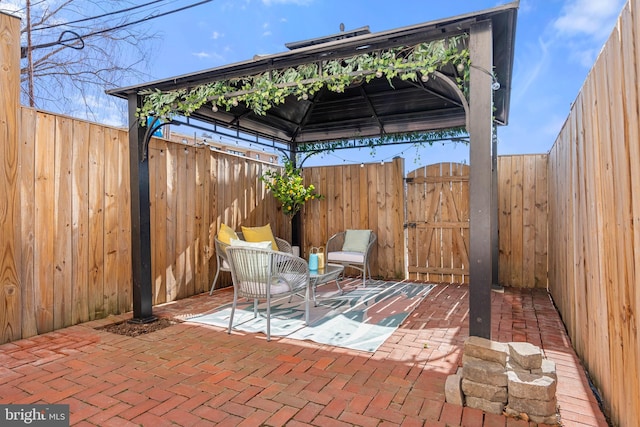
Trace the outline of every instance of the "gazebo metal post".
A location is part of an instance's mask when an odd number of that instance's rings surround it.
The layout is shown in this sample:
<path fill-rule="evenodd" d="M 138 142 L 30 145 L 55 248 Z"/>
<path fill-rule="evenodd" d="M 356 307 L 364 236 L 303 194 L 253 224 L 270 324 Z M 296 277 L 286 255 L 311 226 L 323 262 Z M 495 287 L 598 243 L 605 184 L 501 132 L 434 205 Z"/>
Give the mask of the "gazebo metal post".
<path fill-rule="evenodd" d="M 493 113 L 493 97 L 492 88 L 493 78 L 491 72 L 493 66 L 492 23 L 488 20 L 472 24 L 470 34 L 470 57 L 472 65 L 470 71 L 470 127 L 469 131 L 470 139 L 470 252 L 469 335 L 491 339 L 492 234 L 491 219 L 492 213 L 492 179 L 491 144 Z"/>
<path fill-rule="evenodd" d="M 149 177 L 148 141 L 136 115 L 136 109 L 142 105 L 142 98 L 136 94 L 129 94 L 128 99 L 129 124 L 130 178 L 131 200 L 131 251 L 133 287 L 133 317 L 131 321 L 135 323 L 147 323 L 156 319 L 152 312 L 152 284 L 151 261 L 150 214 Z"/>
<path fill-rule="evenodd" d="M 492 248 L 492 288 L 499 291 L 502 287 L 499 282 L 499 225 L 498 221 L 499 215 L 498 188 L 497 175 L 498 177 L 497 166 L 497 129 L 494 123 L 492 135 L 492 148 L 491 152 L 492 170 L 491 180 L 492 182 L 491 205 L 491 232 L 492 238 L 491 242 Z"/>
<path fill-rule="evenodd" d="M 291 230 L 292 246 L 300 246 L 300 257 L 304 253 L 301 247 L 302 239 L 302 223 L 300 210 L 293 215 L 291 222 Z M 297 162 L 297 151 L 294 143 L 292 148 L 290 150 L 289 159 L 295 169 L 298 167 Z"/>

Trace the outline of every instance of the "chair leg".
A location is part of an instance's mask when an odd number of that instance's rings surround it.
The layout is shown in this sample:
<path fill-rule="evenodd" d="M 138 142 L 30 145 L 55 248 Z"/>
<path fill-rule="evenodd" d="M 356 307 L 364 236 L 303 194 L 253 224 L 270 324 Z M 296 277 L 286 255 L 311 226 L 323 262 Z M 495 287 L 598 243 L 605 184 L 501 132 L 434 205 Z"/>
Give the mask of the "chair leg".
<path fill-rule="evenodd" d="M 209 294 L 212 295 L 213 291 L 215 288 L 216 283 L 219 276 L 220 271 L 219 267 L 216 271 L 213 282 L 211 287 L 210 292 Z"/>
<path fill-rule="evenodd" d="M 337 287 L 340 292 L 341 296 L 342 294 L 343 296 L 344 292 L 339 283 L 339 281 L 337 277 L 335 281 Z M 315 294 L 314 296 L 314 301 L 315 299 Z"/>
<path fill-rule="evenodd" d="M 268 294 L 267 297 L 267 306 L 266 310 L 267 322 L 267 341 L 270 341 L 270 314 L 271 310 L 270 303 L 270 298 Z"/>
<path fill-rule="evenodd" d="M 309 287 L 307 287 L 307 289 L 305 293 L 305 325 L 309 325 L 309 320 L 310 302 Z M 314 306 L 318 304 L 315 303 L 315 293 L 314 296 Z"/>
<path fill-rule="evenodd" d="M 230 316 L 228 331 L 228 334 L 231 334 L 233 319 L 236 307 L 237 297 L 237 295 L 235 291 L 234 290 L 234 295 L 231 313 Z"/>

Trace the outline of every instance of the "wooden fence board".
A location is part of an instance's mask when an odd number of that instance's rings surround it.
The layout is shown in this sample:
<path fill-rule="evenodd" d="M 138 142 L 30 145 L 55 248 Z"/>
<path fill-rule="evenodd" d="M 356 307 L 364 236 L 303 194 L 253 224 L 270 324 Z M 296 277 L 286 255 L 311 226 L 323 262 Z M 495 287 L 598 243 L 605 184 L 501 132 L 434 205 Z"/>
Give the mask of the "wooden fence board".
<path fill-rule="evenodd" d="M 616 269 L 617 283 L 634 283 L 632 239 L 626 237 L 632 235 L 632 224 L 630 176 L 629 145 L 638 143 L 626 138 L 625 125 L 626 111 L 622 96 L 609 96 L 610 125 L 611 141 L 617 142 L 611 145 L 614 186 L 616 190 L 613 195 L 616 208 L 614 211 L 616 228 L 615 233 Z M 637 360 L 638 342 L 634 337 L 629 314 L 630 307 L 629 286 L 622 287 L 614 286 L 613 303 L 618 321 L 616 332 L 619 334 L 620 344 L 612 349 L 612 360 L 615 360 L 614 366 L 616 378 L 624 377 L 626 373 L 625 367 L 628 362 Z M 624 94 L 626 89 L 622 61 L 622 36 L 610 37 L 611 44 L 607 50 L 607 85 L 609 94 Z M 637 375 L 625 381 L 617 382 L 620 400 L 616 402 L 621 413 L 633 413 L 634 407 L 637 403 L 623 398 L 639 391 Z M 621 22 L 617 25 L 619 32 Z"/>
<path fill-rule="evenodd" d="M 499 282 L 502 284 L 508 284 L 511 276 L 511 202 L 511 157 L 498 157 L 498 194 L 499 216 L 498 220 L 499 234 Z"/>
<path fill-rule="evenodd" d="M 166 199 L 166 214 L 167 222 L 165 239 L 166 245 L 166 290 L 165 301 L 172 301 L 178 298 L 178 283 L 179 277 L 177 271 L 177 264 L 179 264 L 179 248 L 176 241 L 176 231 L 178 227 L 178 168 L 178 155 L 179 147 L 174 144 L 168 144 L 166 150 L 166 192 L 167 190 Z"/>
<path fill-rule="evenodd" d="M 104 203 L 105 183 L 104 179 L 105 173 L 104 148 L 105 144 L 104 139 L 105 128 L 92 124 L 89 130 L 90 139 L 89 144 L 89 231 L 89 311 L 91 320 L 105 316 L 104 303 L 104 270 L 105 266 L 104 247 Z"/>
<path fill-rule="evenodd" d="M 639 104 L 640 92 L 638 81 L 640 74 L 640 63 L 637 59 L 637 50 L 640 50 L 640 32 L 637 27 L 640 23 L 640 12 L 636 9 L 631 9 L 629 2 L 622 11 L 620 26 L 622 32 L 621 67 L 624 73 L 622 94 L 624 94 L 622 99 L 625 117 L 624 124 L 625 140 L 629 165 L 629 213 L 631 221 L 627 220 L 624 225 L 634 224 L 633 218 L 640 218 L 640 167 L 640 153 L 639 144 L 633 142 L 640 140 L 640 132 L 638 124 L 640 120 Z M 635 366 L 640 366 L 640 339 L 637 332 L 640 328 L 640 316 L 636 313 L 640 306 L 640 272 L 636 269 L 640 264 L 640 257 L 636 248 L 640 247 L 640 231 L 638 227 L 633 226 L 627 232 L 625 240 L 627 244 L 627 268 L 630 272 L 628 286 L 624 289 L 626 302 L 624 310 L 629 353 L 620 355 L 626 363 Z M 637 420 L 640 409 L 637 402 L 624 402 L 635 406 L 626 408 L 622 411 L 630 422 L 633 418 Z M 625 392 L 638 394 L 640 390 L 640 378 L 635 374 L 629 381 L 629 386 Z"/>
<path fill-rule="evenodd" d="M 196 176 L 196 169 L 197 149 L 190 147 L 184 150 L 184 159 L 187 178 L 184 188 L 184 197 L 186 197 L 184 218 L 186 222 L 185 237 L 187 241 L 184 248 L 185 254 L 185 279 L 184 292 L 185 297 L 195 294 L 195 290 L 196 250 L 195 228 L 197 215 L 195 208 L 196 203 L 195 201 L 197 185 Z"/>
<path fill-rule="evenodd" d="M 205 200 L 205 190 L 206 178 L 208 174 L 206 168 L 206 155 L 209 150 L 207 149 L 196 149 L 194 154 L 196 158 L 195 165 L 195 177 L 194 212 L 193 216 L 194 224 L 192 242 L 192 247 L 194 259 L 194 268 L 193 293 L 196 294 L 205 291 L 204 283 L 208 281 L 205 275 L 208 271 L 206 264 L 207 260 L 205 248 L 207 239 L 204 227 L 205 210 L 208 212 L 205 207 L 208 199 Z"/>
<path fill-rule="evenodd" d="M 35 146 L 35 178 L 34 195 L 38 203 L 35 210 L 35 221 L 34 234 L 36 243 L 34 256 L 35 276 L 36 319 L 38 334 L 51 331 L 54 327 L 54 287 L 50 280 L 53 276 L 54 226 L 54 154 L 55 116 L 48 114 L 43 114 L 38 117 Z"/>
<path fill-rule="evenodd" d="M 152 223 L 151 230 L 153 255 L 152 253 L 152 273 L 154 292 L 154 302 L 157 304 L 167 302 L 167 297 L 168 275 L 169 271 L 167 263 L 167 233 L 168 219 L 167 215 L 168 205 L 168 183 L 167 179 L 168 165 L 167 143 L 153 138 L 149 146 L 150 172 L 150 176 L 154 175 L 153 191 L 150 190 L 150 197 L 153 208 L 151 217 Z"/>
<path fill-rule="evenodd" d="M 548 270 L 548 172 L 548 155 L 536 155 L 536 172 L 535 185 L 536 193 L 534 206 L 535 214 L 535 242 L 534 247 L 535 255 L 534 284 L 536 288 L 547 288 L 548 282 L 547 274 Z"/>
<path fill-rule="evenodd" d="M 534 275 L 535 269 L 535 244 L 530 244 L 536 240 L 535 217 L 536 172 L 535 167 L 535 157 L 531 156 L 523 156 L 523 166 L 522 213 L 522 237 L 523 241 L 522 252 L 522 282 L 519 284 L 523 287 L 529 288 L 535 286 L 535 279 Z"/>
<path fill-rule="evenodd" d="M 117 130 L 106 128 L 104 134 L 104 224 L 104 309 L 106 313 L 118 312 L 118 272 L 119 226 L 118 222 L 119 218 L 118 181 L 119 161 L 118 134 Z"/>
<path fill-rule="evenodd" d="M 54 313 L 53 328 L 58 329 L 72 325 L 71 309 L 73 302 L 72 288 L 68 285 L 72 282 L 72 231 L 70 218 L 72 210 L 71 187 L 71 180 L 73 132 L 73 125 L 71 120 L 65 117 L 57 117 L 55 121 L 54 155 L 54 227 L 53 231 L 54 237 L 54 243 L 53 254 L 54 258 L 53 283 Z"/>
<path fill-rule="evenodd" d="M 20 196 L 21 238 L 21 267 L 20 276 L 21 290 L 18 301 L 14 301 L 15 307 L 7 302 L 6 307 L 11 307 L 11 315 L 7 310 L 6 326 L 11 326 L 11 333 L 2 332 L 1 338 L 7 341 L 22 337 L 27 338 L 38 334 L 36 315 L 37 306 L 36 299 L 34 258 L 37 250 L 35 239 L 35 211 L 36 205 L 34 197 L 35 191 L 35 149 L 37 114 L 35 110 L 23 108 L 21 112 L 20 129 Z"/>
<path fill-rule="evenodd" d="M 72 241 L 72 258 L 73 262 L 72 275 L 72 293 L 73 297 L 72 314 L 72 324 L 85 322 L 90 319 L 88 302 L 89 298 L 89 142 L 89 126 L 88 122 L 74 121 L 73 126 L 73 134 L 72 157 L 73 165 L 71 173 L 72 177 L 72 208 L 71 221 L 73 230 Z"/>
<path fill-rule="evenodd" d="M 524 173 L 522 156 L 512 156 L 511 183 L 511 241 L 511 250 L 512 262 L 516 263 L 514 268 L 511 269 L 511 274 L 508 285 L 520 287 L 524 284 L 522 278 L 523 272 L 522 268 L 523 250 L 523 177 Z"/>
<path fill-rule="evenodd" d="M 118 284 L 117 307 L 118 313 L 122 313 L 130 311 L 132 307 L 132 270 L 131 247 L 131 198 L 129 162 L 128 133 L 123 130 L 117 130 L 118 159 L 118 187 L 117 191 L 118 209 L 118 222 L 119 226 L 118 237 L 118 261 L 117 286 Z"/>
<path fill-rule="evenodd" d="M 20 20 L 4 12 L 0 17 L 0 60 L 2 64 L 0 76 L 0 153 L 0 233 L 0 304 L 3 308 L 0 312 L 0 342 L 16 339 L 20 337 L 21 329 L 22 284 L 20 280 L 22 250 L 21 246 L 20 187 L 19 165 L 20 155 L 20 55 Z"/>

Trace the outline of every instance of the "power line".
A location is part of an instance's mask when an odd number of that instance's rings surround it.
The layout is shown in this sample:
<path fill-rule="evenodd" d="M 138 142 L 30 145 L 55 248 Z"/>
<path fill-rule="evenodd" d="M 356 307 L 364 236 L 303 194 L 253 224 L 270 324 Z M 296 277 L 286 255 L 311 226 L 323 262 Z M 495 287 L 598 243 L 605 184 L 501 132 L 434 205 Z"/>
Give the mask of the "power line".
<path fill-rule="evenodd" d="M 30 31 L 35 31 L 46 30 L 62 26 L 71 25 L 92 20 L 99 19 L 105 17 L 111 16 L 141 8 L 154 4 L 159 3 L 166 1 L 167 0 L 155 0 L 144 4 L 106 13 L 101 15 L 98 15 L 77 20 L 60 23 L 42 27 L 34 28 Z"/>
<path fill-rule="evenodd" d="M 179 8 L 147 17 L 139 20 L 130 22 L 117 26 L 97 31 L 83 35 L 78 35 L 75 33 L 69 31 L 69 33 L 75 34 L 75 36 L 67 39 L 63 39 L 63 35 L 67 32 L 63 32 L 57 41 L 31 46 L 29 50 L 33 50 L 51 47 L 58 45 L 63 45 L 71 48 L 70 42 L 80 41 L 83 45 L 84 43 L 83 39 L 110 32 L 115 31 L 130 26 L 135 25 L 158 18 L 179 12 L 213 1 L 214 0 L 203 0 L 203 1 Z M 21 58 L 25 58 L 27 55 L 28 47 L 21 47 Z"/>

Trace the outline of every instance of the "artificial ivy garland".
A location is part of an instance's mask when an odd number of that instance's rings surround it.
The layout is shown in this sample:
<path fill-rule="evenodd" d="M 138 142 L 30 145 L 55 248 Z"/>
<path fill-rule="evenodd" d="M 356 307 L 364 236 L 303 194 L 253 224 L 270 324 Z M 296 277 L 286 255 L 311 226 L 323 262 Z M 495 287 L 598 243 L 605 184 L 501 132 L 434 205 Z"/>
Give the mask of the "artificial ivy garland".
<path fill-rule="evenodd" d="M 143 92 L 143 106 L 136 111 L 142 125 L 146 124 L 146 117 L 153 116 L 165 121 L 176 115 L 188 116 L 205 104 L 211 102 L 214 110 L 222 107 L 228 111 L 233 107 L 243 103 L 257 114 L 264 115 L 273 106 L 284 103 L 285 99 L 292 95 L 301 100 L 312 96 L 325 85 L 329 91 L 341 93 L 350 85 L 364 80 L 368 82 L 375 78 L 385 77 L 391 86 L 393 78 L 416 81 L 420 78 L 424 79 L 445 65 L 450 64 L 454 65 L 458 72 L 457 82 L 464 91 L 469 78 L 469 50 L 462 47 L 468 35 L 465 34 L 420 44 L 411 47 L 401 47 L 365 53 L 351 57 L 318 62 L 279 70 L 271 70 L 260 74 L 209 83 L 190 88 L 164 92 L 157 90 Z"/>

